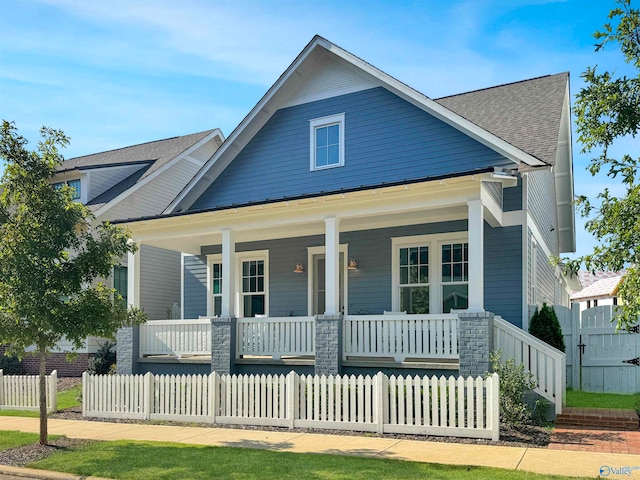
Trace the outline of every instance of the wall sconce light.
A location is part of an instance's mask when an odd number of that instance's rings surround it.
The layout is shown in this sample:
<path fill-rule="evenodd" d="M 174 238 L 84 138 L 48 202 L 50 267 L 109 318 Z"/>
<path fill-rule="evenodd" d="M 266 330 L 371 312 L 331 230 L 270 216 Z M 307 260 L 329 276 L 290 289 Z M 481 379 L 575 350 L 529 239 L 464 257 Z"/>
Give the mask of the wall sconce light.
<path fill-rule="evenodd" d="M 347 269 L 350 270 L 357 270 L 357 267 L 358 265 L 354 258 L 351 258 L 349 261 Z"/>
<path fill-rule="evenodd" d="M 304 273 L 304 268 L 301 262 L 297 262 L 296 265 L 295 269 L 292 271 L 295 273 Z"/>

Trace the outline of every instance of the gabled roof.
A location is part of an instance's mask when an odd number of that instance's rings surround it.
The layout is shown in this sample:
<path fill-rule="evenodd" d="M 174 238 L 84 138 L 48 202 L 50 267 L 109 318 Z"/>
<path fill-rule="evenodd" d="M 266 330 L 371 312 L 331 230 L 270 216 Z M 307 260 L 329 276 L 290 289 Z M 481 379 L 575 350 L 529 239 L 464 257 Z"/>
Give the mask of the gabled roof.
<path fill-rule="evenodd" d="M 436 99 L 435 101 L 518 148 L 534 156 L 549 165 L 554 165 L 556 161 L 557 146 L 565 94 L 569 77 L 568 72 L 545 76 Z"/>
<path fill-rule="evenodd" d="M 606 279 L 621 277 L 626 273 L 626 270 L 616 271 L 599 271 L 593 273 L 587 270 L 580 270 L 578 274 L 583 290 L 595 283 L 601 280 Z"/>
<path fill-rule="evenodd" d="M 478 102 L 482 95 L 470 94 L 462 95 L 458 98 L 441 99 L 438 103 L 320 36 L 315 36 L 299 55 L 237 127 L 208 162 L 163 213 L 186 211 L 227 166 L 277 110 L 286 103 L 289 94 L 302 84 L 314 69 L 320 59 L 327 55 L 333 55 L 373 80 L 391 92 L 492 149 L 514 162 L 514 166 L 543 167 L 553 164 L 549 159 L 551 155 L 545 150 L 541 152 L 545 159 L 537 157 L 538 151 L 525 151 L 523 142 L 518 147 L 495 132 L 504 134 L 503 129 L 495 128 L 496 132 L 489 129 L 495 117 L 487 115 L 484 122 L 475 118 L 476 123 L 460 114 L 461 112 L 471 117 L 472 104 Z M 561 94 L 560 105 L 564 102 L 566 94 L 566 85 Z M 559 102 L 555 100 L 549 103 L 555 105 Z M 466 100 L 475 100 L 471 104 Z M 556 130 L 555 144 L 558 137 Z M 532 135 L 536 133 L 526 132 Z"/>
<path fill-rule="evenodd" d="M 619 285 L 623 277 L 621 276 L 614 276 L 616 277 L 605 278 L 597 281 L 580 291 L 575 293 L 571 297 L 572 300 L 581 300 L 594 298 L 611 297 L 615 296 L 617 293 Z"/>
<path fill-rule="evenodd" d="M 58 171 L 60 173 L 72 170 L 82 170 L 140 163 L 153 163 L 140 178 L 141 179 L 151 174 L 198 142 L 217 130 L 213 129 L 192 134 L 159 140 L 94 154 L 73 158 L 63 161 Z"/>

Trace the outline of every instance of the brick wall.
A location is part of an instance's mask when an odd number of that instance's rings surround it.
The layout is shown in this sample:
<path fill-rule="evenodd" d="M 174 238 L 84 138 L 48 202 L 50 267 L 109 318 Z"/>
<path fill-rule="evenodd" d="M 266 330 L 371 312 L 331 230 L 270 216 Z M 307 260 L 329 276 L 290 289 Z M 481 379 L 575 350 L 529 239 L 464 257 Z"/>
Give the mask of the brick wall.
<path fill-rule="evenodd" d="M 78 354 L 73 362 L 68 362 L 65 353 L 52 353 L 47 356 L 46 367 L 46 373 L 50 374 L 53 370 L 57 370 L 58 377 L 80 377 L 87 368 L 88 364 L 89 354 Z M 39 372 L 39 364 L 38 357 L 33 355 L 26 355 L 21 362 L 22 371 L 19 373 L 27 375 L 37 375 Z M 0 346 L 0 355 L 4 355 L 6 348 L 5 346 Z"/>
<path fill-rule="evenodd" d="M 317 315 L 315 323 L 315 375 L 336 375 L 340 374 L 341 366 L 342 338 L 342 315 Z"/>

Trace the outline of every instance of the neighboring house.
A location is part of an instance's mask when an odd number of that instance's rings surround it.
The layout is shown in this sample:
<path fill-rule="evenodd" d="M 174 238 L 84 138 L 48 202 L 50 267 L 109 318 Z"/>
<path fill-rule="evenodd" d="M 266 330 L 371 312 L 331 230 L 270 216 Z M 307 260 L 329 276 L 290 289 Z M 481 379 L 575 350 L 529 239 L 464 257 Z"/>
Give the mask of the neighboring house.
<path fill-rule="evenodd" d="M 549 256 L 575 251 L 569 73 L 551 75 L 433 100 L 321 37 L 315 37 L 171 204 L 160 214 L 126 222 L 138 244 L 182 252 L 182 268 L 173 272 L 182 283 L 183 321 L 149 322 L 141 328 L 119 332 L 119 372 L 207 372 L 212 369 L 242 372 L 315 371 L 324 372 L 416 368 L 420 371 L 458 370 L 458 348 L 442 353 L 442 345 L 468 327 L 457 322 L 470 312 L 483 320 L 490 311 L 526 331 L 531 306 L 547 303 L 569 306 L 570 288 L 559 267 L 551 266 Z M 144 260 L 133 254 L 130 260 L 129 302 L 140 305 L 145 278 Z M 490 349 L 493 333 L 485 329 L 479 343 Z M 323 358 L 337 353 L 339 361 L 326 368 Z M 319 348 L 319 337 L 333 336 L 328 345 Z M 486 369 L 486 363 L 479 362 L 476 370 Z"/>
<path fill-rule="evenodd" d="M 579 274 L 584 287 L 582 290 L 572 293 L 571 298 L 572 303 L 578 303 L 581 311 L 594 307 L 608 305 L 618 305 L 618 299 L 617 295 L 619 286 L 625 272 L 599 272 L 593 273 L 580 271 Z"/>
<path fill-rule="evenodd" d="M 54 185 L 67 184 L 75 189 L 76 199 L 89 206 L 99 223 L 116 219 L 160 214 L 222 144 L 224 138 L 219 128 L 188 135 L 160 140 L 95 154 L 64 160 L 53 180 Z M 180 279 L 166 273 L 180 268 L 181 257 L 179 253 L 144 245 L 140 250 L 140 255 L 149 260 L 143 273 L 148 281 L 143 287 L 139 304 L 151 318 L 163 318 L 180 317 Z M 80 352 L 78 360 L 72 364 L 66 363 L 64 352 L 71 350 L 71 345 L 64 342 L 60 343 L 58 350 L 48 360 L 47 370 L 58 369 L 59 375 L 80 374 L 86 369 L 88 355 L 96 352 L 100 342 L 97 338 L 89 338 L 87 348 Z M 106 281 L 115 288 L 126 298 L 128 277 L 126 256 L 120 266 L 115 268 L 114 275 Z M 37 372 L 37 362 L 28 359 L 22 364 L 27 373 Z"/>

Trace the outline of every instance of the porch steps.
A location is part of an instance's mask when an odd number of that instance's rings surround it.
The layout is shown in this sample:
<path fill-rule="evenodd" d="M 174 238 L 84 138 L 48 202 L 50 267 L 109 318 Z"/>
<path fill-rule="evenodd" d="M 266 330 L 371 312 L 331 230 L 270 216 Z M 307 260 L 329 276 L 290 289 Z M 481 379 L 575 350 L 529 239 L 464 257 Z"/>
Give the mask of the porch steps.
<path fill-rule="evenodd" d="M 560 428 L 575 427 L 586 427 L 617 430 L 640 430 L 640 418 L 635 410 L 627 410 L 603 408 L 564 408 L 562 413 L 556 416 L 555 425 Z"/>

